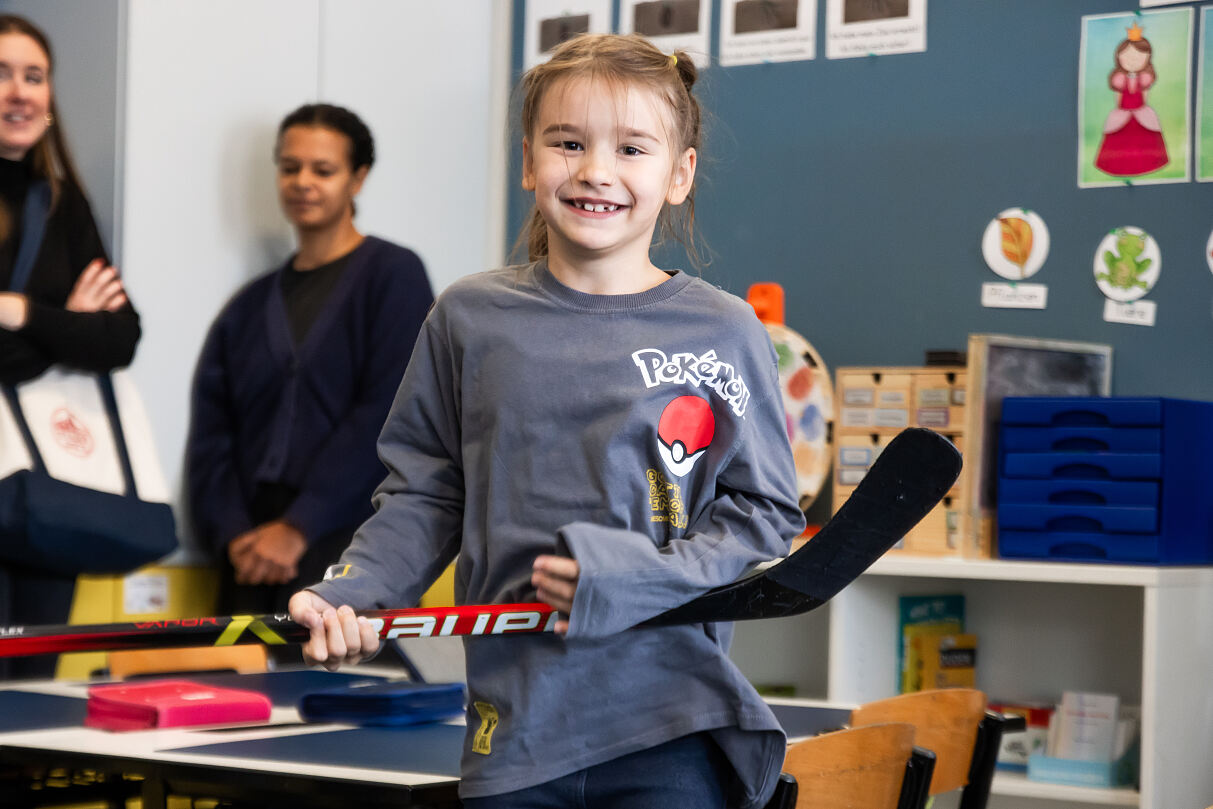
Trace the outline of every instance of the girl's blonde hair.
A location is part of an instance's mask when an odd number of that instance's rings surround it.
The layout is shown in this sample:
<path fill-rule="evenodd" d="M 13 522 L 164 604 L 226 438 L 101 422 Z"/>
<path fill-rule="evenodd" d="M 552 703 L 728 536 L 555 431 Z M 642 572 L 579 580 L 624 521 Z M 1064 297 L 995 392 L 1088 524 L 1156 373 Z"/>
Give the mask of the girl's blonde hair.
<path fill-rule="evenodd" d="M 690 57 L 680 50 L 668 56 L 640 35 L 584 34 L 568 40 L 555 48 L 550 59 L 526 72 L 520 82 L 522 134 L 529 138 L 533 133 L 540 105 L 545 93 L 559 82 L 575 78 L 588 78 L 620 87 L 639 86 L 652 90 L 668 103 L 673 124 L 670 139 L 673 153 L 680 156 L 688 147 L 699 151 L 701 146 L 701 107 L 691 90 L 699 74 Z M 658 224 L 661 237 L 672 236 L 685 246 L 693 263 L 700 263 L 694 244 L 694 184 L 677 214 L 672 206 L 664 205 Z M 529 262 L 548 256 L 548 227 L 537 207 L 533 207 L 513 251 L 518 254 L 525 243 Z"/>

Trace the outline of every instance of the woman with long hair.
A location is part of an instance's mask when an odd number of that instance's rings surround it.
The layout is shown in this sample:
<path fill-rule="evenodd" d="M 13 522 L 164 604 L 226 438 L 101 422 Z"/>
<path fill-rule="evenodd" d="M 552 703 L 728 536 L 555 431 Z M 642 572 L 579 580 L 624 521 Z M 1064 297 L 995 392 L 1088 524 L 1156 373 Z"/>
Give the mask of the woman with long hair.
<path fill-rule="evenodd" d="M 37 377 L 54 364 L 101 373 L 130 363 L 140 336 L 139 317 L 131 305 L 117 270 L 111 266 L 69 151 L 54 95 L 54 58 L 47 36 L 29 21 L 16 15 L 0 15 L 0 383 L 12 385 Z M 59 624 L 67 622 L 75 581 L 72 575 L 0 565 L 0 624 Z M 50 657 L 0 662 L 0 676 L 51 676 L 56 658 Z"/>

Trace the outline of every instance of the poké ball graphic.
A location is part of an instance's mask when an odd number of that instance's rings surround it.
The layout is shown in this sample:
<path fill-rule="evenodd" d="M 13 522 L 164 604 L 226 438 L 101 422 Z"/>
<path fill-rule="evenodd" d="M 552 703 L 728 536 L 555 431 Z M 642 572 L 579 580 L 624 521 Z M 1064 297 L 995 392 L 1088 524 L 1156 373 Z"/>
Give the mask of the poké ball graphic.
<path fill-rule="evenodd" d="M 665 465 L 672 475 L 680 478 L 689 472 L 711 443 L 715 429 L 715 419 L 709 401 L 697 396 L 685 395 L 674 399 L 664 408 L 658 424 L 658 450 Z"/>

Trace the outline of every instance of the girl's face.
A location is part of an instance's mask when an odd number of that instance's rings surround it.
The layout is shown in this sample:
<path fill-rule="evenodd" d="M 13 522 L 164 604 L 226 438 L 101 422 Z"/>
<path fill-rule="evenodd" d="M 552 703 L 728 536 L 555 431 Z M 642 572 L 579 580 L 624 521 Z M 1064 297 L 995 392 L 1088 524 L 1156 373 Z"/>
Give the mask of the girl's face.
<path fill-rule="evenodd" d="M 613 86 L 602 80 L 576 78 L 557 83 L 547 90 L 540 102 L 533 129 L 523 141 L 523 188 L 535 192 L 536 204 L 548 226 L 549 248 L 553 258 L 572 260 L 618 259 L 649 268 L 648 252 L 656 222 L 664 204 L 680 205 L 691 191 L 696 161 L 694 148 L 680 150 L 670 141 L 674 128 L 668 103 L 654 91 L 638 86 Z"/>
<path fill-rule="evenodd" d="M 47 119 L 52 96 L 51 91 L 49 58 L 36 41 L 23 33 L 0 34 L 0 157 L 11 160 L 21 160 L 41 139 L 49 126 Z"/>
<path fill-rule="evenodd" d="M 278 185 L 280 204 L 287 219 L 297 228 L 303 230 L 322 230 L 337 225 L 346 217 L 352 217 L 352 203 L 362 186 L 369 167 L 352 171 L 350 163 L 350 141 L 347 136 L 325 127 L 300 125 L 288 128 L 281 136 L 277 152 Z"/>
<path fill-rule="evenodd" d="M 1137 73 L 1141 71 L 1149 65 L 1150 60 L 1150 56 L 1149 52 L 1140 50 L 1135 47 L 1128 45 L 1121 50 L 1117 56 L 1117 61 L 1121 68 L 1129 72 Z"/>

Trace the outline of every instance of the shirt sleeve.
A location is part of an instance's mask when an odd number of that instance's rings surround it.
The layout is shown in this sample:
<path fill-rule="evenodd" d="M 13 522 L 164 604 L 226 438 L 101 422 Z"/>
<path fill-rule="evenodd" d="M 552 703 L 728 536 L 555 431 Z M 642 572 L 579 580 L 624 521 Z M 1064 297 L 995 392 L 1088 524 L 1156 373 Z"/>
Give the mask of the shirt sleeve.
<path fill-rule="evenodd" d="M 752 405 L 741 422 L 728 459 L 715 480 L 716 496 L 689 519 L 685 535 L 657 548 L 648 534 L 587 523 L 571 523 L 558 530 L 557 549 L 577 559 L 581 572 L 570 618 L 569 637 L 601 637 L 619 632 L 698 596 L 710 588 L 733 581 L 753 565 L 786 555 L 792 539 L 804 531 L 805 519 L 799 507 L 795 470 L 788 441 L 781 398 L 776 387 L 773 394 Z"/>
<path fill-rule="evenodd" d="M 30 297 L 27 322 L 18 333 L 31 347 L 48 359 L 48 364 L 60 363 L 87 371 L 104 372 L 131 364 L 141 333 L 140 318 L 128 299 L 128 303 L 114 312 L 71 312 L 64 308 L 65 301 L 46 301 Z M 75 190 L 65 190 L 62 202 L 67 232 L 72 235 L 67 247 L 73 284 L 90 262 L 98 258 L 109 261 L 89 205 L 83 194 Z"/>
<path fill-rule="evenodd" d="M 284 515 L 284 519 L 299 529 L 310 542 L 366 518 L 370 512 L 369 494 L 384 478 L 384 469 L 375 456 L 376 438 L 382 430 L 422 324 L 434 299 L 419 259 L 413 256 L 410 266 L 388 273 L 389 282 L 371 292 L 376 301 L 376 313 L 366 339 L 370 350 L 360 374 L 361 385 L 355 401 L 313 460 L 297 496 Z"/>
<path fill-rule="evenodd" d="M 435 316 L 429 317 L 422 329 L 377 445 L 388 474 L 373 496 L 374 513 L 358 530 L 336 568 L 342 574 L 308 588 L 334 605 L 348 604 L 358 609 L 400 607 L 414 604 L 457 554 L 462 536 L 464 498 L 458 376 L 453 356 Z"/>
<path fill-rule="evenodd" d="M 34 378 L 46 370 L 52 363 L 51 359 L 43 352 L 33 345 L 21 334 L 0 328 L 0 383 L 13 385 Z"/>
<path fill-rule="evenodd" d="M 186 453 L 186 476 L 191 516 L 198 538 L 215 551 L 221 551 L 235 537 L 251 529 L 253 525 L 241 486 L 235 459 L 236 432 L 232 418 L 224 344 L 223 314 L 211 329 L 203 346 L 195 374 L 191 403 L 191 414 Z"/>

